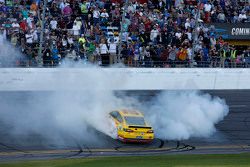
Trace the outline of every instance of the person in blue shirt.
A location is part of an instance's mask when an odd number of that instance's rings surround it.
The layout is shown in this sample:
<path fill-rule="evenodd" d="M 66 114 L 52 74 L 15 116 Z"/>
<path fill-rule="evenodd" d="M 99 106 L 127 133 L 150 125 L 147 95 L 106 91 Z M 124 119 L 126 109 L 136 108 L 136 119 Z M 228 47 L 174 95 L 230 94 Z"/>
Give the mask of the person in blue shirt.
<path fill-rule="evenodd" d="M 59 52 L 56 46 L 54 45 L 52 49 L 52 61 L 54 66 L 58 65 L 60 58 L 58 54 Z"/>
<path fill-rule="evenodd" d="M 209 61 L 209 51 L 206 45 L 204 45 L 202 49 L 203 53 L 203 59 L 205 68 L 206 67 L 208 67 L 210 59 Z"/>

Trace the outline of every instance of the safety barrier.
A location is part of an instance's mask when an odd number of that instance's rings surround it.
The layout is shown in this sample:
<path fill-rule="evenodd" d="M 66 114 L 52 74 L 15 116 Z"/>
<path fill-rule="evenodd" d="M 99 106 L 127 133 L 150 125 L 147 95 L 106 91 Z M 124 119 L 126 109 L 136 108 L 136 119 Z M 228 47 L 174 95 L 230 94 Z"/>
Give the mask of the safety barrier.
<path fill-rule="evenodd" d="M 206 89 L 210 90 L 217 89 L 250 89 L 250 69 L 242 68 L 237 69 L 207 68 L 93 68 L 89 68 L 0 68 L 0 91 L 32 91 L 55 90 L 88 90 L 92 89 L 107 90 L 160 90 L 164 89 L 169 90 L 193 90 Z"/>
<path fill-rule="evenodd" d="M 154 60 L 121 60 L 121 61 L 126 67 L 147 68 L 151 68 L 155 67 L 160 68 L 210 68 L 218 68 L 216 67 L 225 68 L 250 68 L 250 58 L 247 59 L 247 61 L 227 61 L 229 60 L 221 61 L 220 60 L 214 61 L 200 61 L 184 60 L 186 61 L 176 60 L 175 61 L 169 60 L 164 61 Z M 8 68 L 12 67 L 21 68 L 31 68 L 42 67 L 57 67 L 64 63 L 64 61 L 53 60 L 49 60 L 49 61 L 44 60 L 40 63 L 36 60 L 27 60 L 23 61 L 18 61 L 14 63 L 0 63 L 0 69 L 1 67 Z M 113 62 L 111 65 L 109 59 L 104 61 L 101 60 L 96 57 L 95 57 L 90 61 L 83 59 L 77 59 L 69 58 L 66 62 L 73 65 L 78 63 L 81 64 L 92 64 L 104 67 L 108 67 L 116 64 L 118 64 Z"/>

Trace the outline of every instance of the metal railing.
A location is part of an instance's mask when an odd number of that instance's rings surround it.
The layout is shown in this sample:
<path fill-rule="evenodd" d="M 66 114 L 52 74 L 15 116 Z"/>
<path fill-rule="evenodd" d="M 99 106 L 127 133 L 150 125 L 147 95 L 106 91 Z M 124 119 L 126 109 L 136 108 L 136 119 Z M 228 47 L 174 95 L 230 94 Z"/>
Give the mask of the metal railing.
<path fill-rule="evenodd" d="M 86 64 L 99 66 L 104 67 L 125 67 L 146 68 L 249 68 L 250 66 L 250 62 L 246 62 L 226 61 L 223 62 L 219 61 L 215 62 L 207 61 L 197 61 L 199 62 L 193 61 L 173 61 L 169 60 L 165 61 L 149 60 L 124 60 L 120 63 L 118 64 L 122 64 L 122 66 L 116 66 L 118 63 L 114 62 L 112 63 L 108 60 L 94 59 L 96 60 L 89 61 L 85 59 L 78 59 L 56 60 L 43 60 L 43 62 L 42 66 L 39 65 L 37 60 L 33 59 L 35 60 L 30 60 L 18 61 L 6 64 L 0 62 L 0 67 L 5 68 L 11 68 L 15 67 L 20 68 L 38 68 L 42 67 L 53 68 L 62 66 L 62 68 L 65 64 L 67 67 L 73 67 L 77 64 L 77 67 L 84 67 Z"/>

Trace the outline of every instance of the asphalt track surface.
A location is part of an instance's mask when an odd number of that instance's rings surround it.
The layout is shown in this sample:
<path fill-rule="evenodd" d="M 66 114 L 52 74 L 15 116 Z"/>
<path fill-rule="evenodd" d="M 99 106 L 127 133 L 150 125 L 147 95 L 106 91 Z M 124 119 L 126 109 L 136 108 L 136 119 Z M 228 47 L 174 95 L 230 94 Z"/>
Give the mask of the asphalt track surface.
<path fill-rule="evenodd" d="M 208 138 L 192 138 L 188 140 L 178 142 L 176 141 L 164 141 L 156 138 L 151 144 L 125 144 L 115 140 L 101 133 L 93 131 L 93 132 L 99 140 L 104 141 L 102 144 L 98 143 L 91 143 L 79 141 L 74 141 L 69 137 L 73 142 L 67 145 L 56 145 L 44 141 L 42 137 L 38 134 L 33 134 L 29 136 L 14 136 L 9 133 L 10 127 L 6 124 L 0 121 L 0 162 L 18 160 L 33 160 L 56 159 L 88 157 L 107 156 L 124 156 L 147 155 L 174 154 L 226 154 L 230 153 L 235 154 L 239 153 L 250 152 L 250 90 L 216 90 L 212 91 L 203 91 L 202 92 L 211 94 L 213 96 L 218 96 L 226 100 L 226 102 L 230 109 L 229 113 L 224 120 L 220 122 L 216 125 L 217 131 L 214 135 Z M 127 96 L 137 97 L 143 101 L 149 100 L 159 93 L 161 91 L 131 91 L 125 93 Z M 10 99 L 20 93 L 20 92 L 0 92 L 0 97 Z M 125 92 L 118 92 L 117 95 L 124 94 Z M 19 101 L 23 101 L 21 97 Z M 25 92 L 22 92 L 22 97 Z"/>

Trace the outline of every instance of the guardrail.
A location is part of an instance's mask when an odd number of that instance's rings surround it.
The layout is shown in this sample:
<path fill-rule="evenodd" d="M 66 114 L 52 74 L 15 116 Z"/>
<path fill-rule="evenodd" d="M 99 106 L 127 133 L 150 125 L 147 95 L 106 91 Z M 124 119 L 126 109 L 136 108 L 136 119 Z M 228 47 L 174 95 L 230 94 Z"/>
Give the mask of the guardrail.
<path fill-rule="evenodd" d="M 124 66 L 128 67 L 143 68 L 249 68 L 250 66 L 250 62 L 246 61 L 245 62 L 235 61 L 237 60 L 231 61 L 197 61 L 199 62 L 187 60 L 185 61 L 173 61 L 169 60 L 165 61 L 151 60 L 124 60 L 120 62 L 125 65 Z M 64 62 L 59 60 L 54 60 L 44 61 L 39 64 L 37 60 L 18 61 L 14 63 L 4 63 L 0 64 L 0 67 L 9 68 L 7 67 L 26 68 L 47 67 L 57 67 L 62 65 L 63 64 L 69 64 L 74 67 L 74 63 L 79 65 L 79 63 L 84 65 L 85 64 L 91 64 L 100 66 L 105 67 L 120 67 L 118 66 L 114 66 L 118 63 L 110 63 L 108 59 L 103 61 L 99 59 L 93 59 L 92 61 L 88 61 L 84 59 L 68 59 L 68 60 Z"/>

